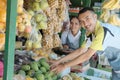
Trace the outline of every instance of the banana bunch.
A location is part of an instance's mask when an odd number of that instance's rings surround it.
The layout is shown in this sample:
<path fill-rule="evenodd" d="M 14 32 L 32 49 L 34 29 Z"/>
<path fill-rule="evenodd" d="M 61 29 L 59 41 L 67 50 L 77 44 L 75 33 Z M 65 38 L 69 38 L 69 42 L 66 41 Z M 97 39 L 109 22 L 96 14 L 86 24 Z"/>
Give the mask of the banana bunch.
<path fill-rule="evenodd" d="M 110 10 L 119 9 L 120 7 L 120 0 L 105 0 L 102 5 L 103 10 L 104 9 L 108 9 Z"/>
<path fill-rule="evenodd" d="M 100 19 L 105 22 L 107 22 L 109 17 L 110 17 L 110 11 L 106 9 L 103 9 L 102 12 L 101 16 L 100 14 Z"/>
<path fill-rule="evenodd" d="M 113 14 L 115 15 L 111 15 L 108 20 L 108 24 L 109 23 L 116 26 L 120 26 L 120 20 L 117 15 Z"/>

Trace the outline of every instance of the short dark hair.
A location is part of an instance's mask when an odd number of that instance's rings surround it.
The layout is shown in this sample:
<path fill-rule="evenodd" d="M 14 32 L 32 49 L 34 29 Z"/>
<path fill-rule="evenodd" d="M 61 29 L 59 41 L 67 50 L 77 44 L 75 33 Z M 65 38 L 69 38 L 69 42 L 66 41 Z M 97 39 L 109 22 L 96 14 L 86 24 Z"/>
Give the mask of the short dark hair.
<path fill-rule="evenodd" d="M 79 11 L 78 15 L 78 17 L 80 13 L 81 14 L 87 11 L 90 11 L 94 13 L 95 12 L 93 8 L 89 7 L 85 7 L 83 8 Z"/>

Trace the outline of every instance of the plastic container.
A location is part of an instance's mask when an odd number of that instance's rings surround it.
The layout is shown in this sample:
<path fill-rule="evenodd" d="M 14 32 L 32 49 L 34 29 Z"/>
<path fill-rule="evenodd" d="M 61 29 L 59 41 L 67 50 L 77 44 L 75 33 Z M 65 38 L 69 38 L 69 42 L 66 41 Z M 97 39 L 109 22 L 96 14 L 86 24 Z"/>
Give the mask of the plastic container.
<path fill-rule="evenodd" d="M 62 77 L 69 74 L 70 72 L 70 67 L 67 68 L 60 73 L 61 78 Z"/>
<path fill-rule="evenodd" d="M 109 72 L 101 70 L 94 68 L 91 67 L 90 69 L 82 73 L 78 73 L 79 76 L 85 77 L 91 80 L 111 80 L 111 75 L 112 77 L 111 72 Z"/>

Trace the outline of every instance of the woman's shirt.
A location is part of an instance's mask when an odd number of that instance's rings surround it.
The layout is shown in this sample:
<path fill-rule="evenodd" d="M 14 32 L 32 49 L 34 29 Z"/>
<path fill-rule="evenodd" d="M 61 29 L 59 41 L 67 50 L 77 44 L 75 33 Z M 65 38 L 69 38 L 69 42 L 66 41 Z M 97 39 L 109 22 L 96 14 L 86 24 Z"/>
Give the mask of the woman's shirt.
<path fill-rule="evenodd" d="M 81 31 L 80 31 L 74 36 L 70 30 L 66 30 L 68 31 L 64 31 L 61 36 L 61 40 L 63 45 L 65 45 L 65 44 L 69 46 L 70 49 L 74 50 L 79 48 L 79 44 L 81 33 Z"/>

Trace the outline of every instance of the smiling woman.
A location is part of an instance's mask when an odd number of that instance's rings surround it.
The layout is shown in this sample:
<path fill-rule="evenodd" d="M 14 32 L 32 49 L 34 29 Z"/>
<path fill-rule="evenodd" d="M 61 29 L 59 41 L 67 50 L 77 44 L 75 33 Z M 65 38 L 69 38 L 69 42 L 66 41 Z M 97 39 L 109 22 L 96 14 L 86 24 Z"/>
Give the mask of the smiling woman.
<path fill-rule="evenodd" d="M 81 26 L 77 17 L 73 16 L 72 18 L 71 16 L 70 23 L 70 29 L 66 31 L 65 31 L 62 33 L 61 38 L 62 44 L 64 49 L 68 51 L 69 50 L 73 50 L 78 49 L 80 45 L 79 44 L 81 33 L 80 28 L 81 30 Z"/>

